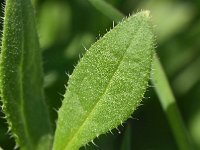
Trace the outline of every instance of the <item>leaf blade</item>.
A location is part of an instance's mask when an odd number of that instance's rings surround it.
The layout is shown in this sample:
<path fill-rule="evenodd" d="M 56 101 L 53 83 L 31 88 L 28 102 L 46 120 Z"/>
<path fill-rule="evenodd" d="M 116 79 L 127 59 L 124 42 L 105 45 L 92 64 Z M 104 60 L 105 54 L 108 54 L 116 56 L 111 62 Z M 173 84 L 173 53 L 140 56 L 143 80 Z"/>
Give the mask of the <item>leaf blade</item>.
<path fill-rule="evenodd" d="M 150 72 L 152 57 L 154 46 L 153 47 L 154 37 L 151 28 L 147 11 L 144 11 L 133 16 L 118 25 L 92 46 L 82 59 L 76 68 L 69 81 L 69 85 L 61 108 L 59 111 L 59 118 L 55 136 L 54 147 L 55 150 L 61 149 L 70 150 L 77 149 L 90 141 L 97 136 L 110 130 L 117 127 L 121 122 L 126 120 L 136 108 L 139 104 L 146 88 Z M 138 78 L 139 75 L 142 78 Z M 66 120 L 68 121 L 66 125 Z"/>
<path fill-rule="evenodd" d="M 43 88 L 42 90 L 43 83 L 43 79 L 41 59 L 41 52 L 40 52 L 38 39 L 35 27 L 34 12 L 30 0 L 21 0 L 17 1 L 11 0 L 7 0 L 5 10 L 5 17 L 3 31 L 2 47 L 0 63 L 0 78 L 1 86 L 0 88 L 3 105 L 4 112 L 10 128 L 11 128 L 13 136 L 14 136 L 18 144 L 24 149 L 36 149 L 40 142 L 45 141 L 50 147 L 50 139 L 51 129 L 47 109 L 45 105 L 44 99 Z"/>

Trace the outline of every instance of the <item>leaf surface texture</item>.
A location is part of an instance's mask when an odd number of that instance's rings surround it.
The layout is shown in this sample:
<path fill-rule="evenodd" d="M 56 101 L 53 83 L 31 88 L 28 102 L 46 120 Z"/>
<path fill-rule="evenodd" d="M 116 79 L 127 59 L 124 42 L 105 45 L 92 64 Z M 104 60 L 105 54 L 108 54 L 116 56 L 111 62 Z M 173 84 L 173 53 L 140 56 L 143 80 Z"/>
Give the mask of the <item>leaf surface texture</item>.
<path fill-rule="evenodd" d="M 12 133 L 16 140 L 18 145 L 23 149 L 31 150 L 42 149 L 50 149 L 50 138 L 51 130 L 49 117 L 45 103 L 43 91 L 43 73 L 41 59 L 41 52 L 39 48 L 39 44 L 37 35 L 34 15 L 34 11 L 30 0 L 7 0 L 5 8 L 5 14 L 3 30 L 3 34 L 1 51 L 0 66 L 0 86 L 1 96 L 3 103 L 3 109 L 10 128 Z"/>
<path fill-rule="evenodd" d="M 55 150 L 76 150 L 83 146 L 101 134 L 105 133 L 117 127 L 121 123 L 125 121 L 139 105 L 141 101 L 148 83 L 151 67 L 152 58 L 154 47 L 154 37 L 148 10 L 131 16 L 120 23 L 95 43 L 91 47 L 83 57 L 75 69 L 69 80 L 67 90 L 64 96 L 63 104 L 58 113 L 58 119 L 53 148 Z"/>

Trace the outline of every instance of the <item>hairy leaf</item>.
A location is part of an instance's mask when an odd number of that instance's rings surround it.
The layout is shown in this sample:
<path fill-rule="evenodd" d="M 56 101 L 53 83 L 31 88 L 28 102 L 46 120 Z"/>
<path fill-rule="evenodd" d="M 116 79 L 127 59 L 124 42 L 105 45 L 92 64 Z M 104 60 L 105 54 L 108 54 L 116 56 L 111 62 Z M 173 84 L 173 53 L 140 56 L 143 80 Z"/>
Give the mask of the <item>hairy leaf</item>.
<path fill-rule="evenodd" d="M 15 138 L 18 144 L 24 149 L 32 150 L 39 149 L 50 149 L 50 138 L 51 130 L 49 118 L 46 107 L 44 99 L 43 90 L 43 77 L 41 61 L 41 54 L 35 27 L 34 12 L 30 0 L 7 0 L 6 2 L 3 35 L 1 51 L 0 70 L 0 80 L 1 84 L 0 87 L 1 95 L 3 103 L 3 109 L 5 113 L 6 117 L 8 121 L 9 127 L 12 131 L 12 134 Z M 43 146 L 40 145 L 41 142 Z"/>
<path fill-rule="evenodd" d="M 86 144 L 95 138 L 104 133 L 117 127 L 121 123 L 126 120 L 139 105 L 141 101 L 147 85 L 151 68 L 152 57 L 154 48 L 154 38 L 150 21 L 149 13 L 148 11 L 144 11 L 130 17 L 118 25 L 93 45 L 91 47 L 78 64 L 69 80 L 69 85 L 64 96 L 63 104 L 58 113 L 58 119 L 57 126 L 53 148 L 55 150 L 75 150 Z"/>

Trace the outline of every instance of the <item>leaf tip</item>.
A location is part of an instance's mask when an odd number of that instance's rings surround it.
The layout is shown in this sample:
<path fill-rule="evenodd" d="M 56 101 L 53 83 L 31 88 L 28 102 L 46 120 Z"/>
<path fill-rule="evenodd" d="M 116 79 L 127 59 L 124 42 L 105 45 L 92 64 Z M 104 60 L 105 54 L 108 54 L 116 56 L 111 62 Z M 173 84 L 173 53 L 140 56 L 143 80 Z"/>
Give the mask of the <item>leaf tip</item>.
<path fill-rule="evenodd" d="M 143 11 L 145 17 L 150 17 L 150 11 L 148 10 L 144 10 L 146 11 Z"/>

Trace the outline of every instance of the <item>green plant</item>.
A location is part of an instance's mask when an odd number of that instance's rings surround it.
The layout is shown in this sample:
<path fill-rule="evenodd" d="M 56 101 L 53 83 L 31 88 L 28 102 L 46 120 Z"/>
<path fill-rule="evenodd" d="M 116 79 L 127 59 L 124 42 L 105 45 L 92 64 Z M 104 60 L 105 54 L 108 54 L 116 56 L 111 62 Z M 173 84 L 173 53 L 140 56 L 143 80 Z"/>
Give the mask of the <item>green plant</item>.
<path fill-rule="evenodd" d="M 33 9 L 30 1 L 6 1 L 5 16 L 4 27 L 2 43 L 1 58 L 0 69 L 1 93 L 1 97 L 3 101 L 3 109 L 6 115 L 8 122 L 10 130 L 12 130 L 12 134 L 15 138 L 17 143 L 23 148 L 24 147 L 27 149 L 35 149 L 42 142 L 45 146 L 50 147 L 49 136 L 51 135 L 51 131 L 50 122 L 46 106 L 44 102 L 44 98 L 42 86 L 43 76 L 42 72 L 41 59 L 41 53 L 39 49 L 39 44 L 36 32 L 35 22 L 31 19 L 34 18 Z"/>
<path fill-rule="evenodd" d="M 67 91 L 64 97 L 62 106 L 58 113 L 58 120 L 54 143 L 54 149 L 77 149 L 101 134 L 113 129 L 126 120 L 137 107 L 139 105 L 145 91 L 149 77 L 153 52 L 153 43 L 154 39 L 149 20 L 149 12 L 144 11 L 126 19 L 126 20 L 119 24 L 100 39 L 93 45 L 91 47 L 78 64 L 69 80 Z M 66 124 L 66 120 L 70 121 Z"/>
<path fill-rule="evenodd" d="M 148 85 L 148 81 L 151 73 L 152 80 L 164 111 L 168 119 L 178 146 L 182 150 L 189 150 L 193 147 L 189 138 L 173 95 L 160 63 L 154 51 L 155 41 L 153 27 L 148 11 L 141 11 L 127 18 L 120 22 L 123 18 L 123 14 L 104 1 L 94 0 L 89 0 L 94 6 L 110 18 L 119 23 L 91 46 L 75 68 L 72 75 L 69 75 L 69 80 L 61 107 L 58 112 L 58 118 L 57 125 L 54 136 L 50 122 L 50 118 L 45 100 L 43 84 L 43 77 L 42 60 L 36 28 L 36 24 L 34 20 L 34 10 L 30 0 L 21 0 L 17 1 L 11 0 L 7 0 L 5 10 L 5 14 L 0 63 L 0 88 L 3 105 L 2 106 L 6 118 L 12 135 L 15 139 L 17 144 L 21 149 L 34 150 L 43 150 L 47 149 L 60 150 L 75 150 L 80 148 L 90 142 L 94 144 L 93 139 L 117 127 L 130 117 L 140 104 Z M 130 143 L 125 141 L 122 146 L 122 149 L 127 148 L 126 143 Z M 152 72 L 152 64 L 156 71 Z M 168 111 L 170 105 L 174 106 Z"/>

